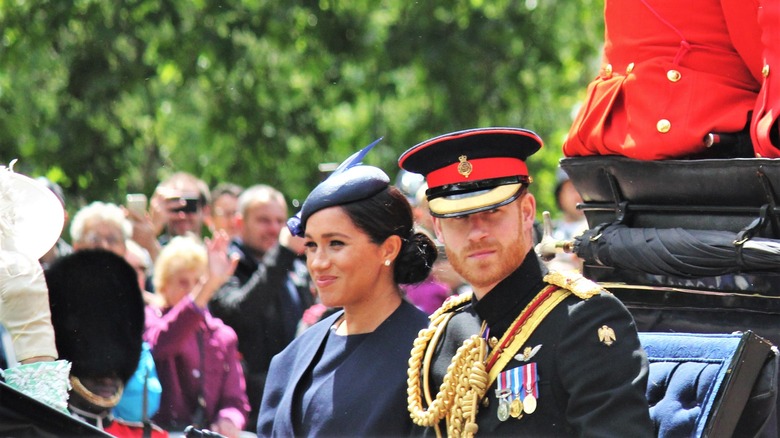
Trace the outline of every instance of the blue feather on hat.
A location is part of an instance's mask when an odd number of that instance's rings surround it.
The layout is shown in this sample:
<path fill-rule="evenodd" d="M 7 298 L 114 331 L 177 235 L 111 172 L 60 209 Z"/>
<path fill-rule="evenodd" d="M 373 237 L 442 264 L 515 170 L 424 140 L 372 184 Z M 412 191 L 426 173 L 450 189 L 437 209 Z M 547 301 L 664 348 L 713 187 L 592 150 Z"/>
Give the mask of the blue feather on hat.
<path fill-rule="evenodd" d="M 304 202 L 300 211 L 294 216 L 288 219 L 287 225 L 292 234 L 300 237 L 304 236 L 306 222 L 311 215 L 322 209 L 345 204 L 368 198 L 378 193 L 389 185 L 389 177 L 380 169 L 373 166 L 362 165 L 362 160 L 371 149 L 383 139 L 381 137 L 343 161 L 329 177 L 312 190 Z"/>

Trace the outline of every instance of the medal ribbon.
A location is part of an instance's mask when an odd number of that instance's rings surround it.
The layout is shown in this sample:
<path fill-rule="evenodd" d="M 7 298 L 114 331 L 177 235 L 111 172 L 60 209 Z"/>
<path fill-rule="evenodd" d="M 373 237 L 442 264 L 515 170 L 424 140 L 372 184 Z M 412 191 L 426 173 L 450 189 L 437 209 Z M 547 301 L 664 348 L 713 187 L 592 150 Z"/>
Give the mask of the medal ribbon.
<path fill-rule="evenodd" d="M 532 395 L 536 398 L 540 397 L 539 396 L 538 391 L 537 378 L 536 363 L 530 363 L 523 367 L 523 386 L 525 390 L 523 394 L 523 398 L 525 398 L 525 395 Z"/>
<path fill-rule="evenodd" d="M 503 394 L 505 389 L 508 389 L 509 385 L 508 384 L 508 378 L 507 373 L 501 373 L 497 382 L 497 385 L 496 394 L 498 398 L 501 398 L 502 393 Z"/>
<path fill-rule="evenodd" d="M 512 399 L 518 399 L 522 400 L 523 396 L 523 377 L 520 373 L 520 366 L 511 370 L 512 374 L 512 383 L 511 387 L 512 393 Z"/>

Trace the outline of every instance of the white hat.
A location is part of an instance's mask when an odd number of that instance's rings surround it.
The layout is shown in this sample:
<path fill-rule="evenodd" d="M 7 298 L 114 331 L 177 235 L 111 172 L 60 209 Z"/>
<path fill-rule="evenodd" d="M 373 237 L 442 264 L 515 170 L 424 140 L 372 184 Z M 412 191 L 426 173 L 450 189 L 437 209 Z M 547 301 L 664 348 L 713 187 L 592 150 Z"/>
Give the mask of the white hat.
<path fill-rule="evenodd" d="M 35 260 L 39 259 L 51 249 L 60 237 L 64 224 L 64 209 L 56 195 L 43 184 L 26 176 L 13 171 L 13 166 L 16 160 L 13 160 L 8 167 L 0 166 L 0 248 L 4 250 L 12 250 L 20 252 Z"/>

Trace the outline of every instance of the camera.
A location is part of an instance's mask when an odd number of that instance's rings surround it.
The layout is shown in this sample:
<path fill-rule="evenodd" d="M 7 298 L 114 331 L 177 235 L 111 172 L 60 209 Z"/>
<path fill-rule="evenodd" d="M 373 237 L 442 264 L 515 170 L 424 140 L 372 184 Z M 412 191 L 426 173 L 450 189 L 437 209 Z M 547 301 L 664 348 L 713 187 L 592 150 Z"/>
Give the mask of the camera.
<path fill-rule="evenodd" d="M 177 208 L 170 210 L 175 213 L 181 212 L 188 213 L 193 213 L 197 212 L 200 206 L 200 200 L 197 198 L 179 198 L 186 203 Z"/>

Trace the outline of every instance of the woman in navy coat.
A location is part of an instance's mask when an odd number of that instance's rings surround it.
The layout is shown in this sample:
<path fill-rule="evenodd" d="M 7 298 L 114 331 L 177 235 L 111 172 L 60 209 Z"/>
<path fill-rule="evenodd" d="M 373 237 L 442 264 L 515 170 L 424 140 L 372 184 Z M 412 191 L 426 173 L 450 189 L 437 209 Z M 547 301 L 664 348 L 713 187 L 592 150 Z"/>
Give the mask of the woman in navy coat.
<path fill-rule="evenodd" d="M 290 219 L 288 225 L 293 234 L 304 237 L 307 265 L 323 305 L 344 309 L 311 327 L 272 360 L 260 409 L 257 431 L 259 436 L 408 436 L 413 426 L 407 410 L 406 379 L 407 362 L 415 337 L 428 323 L 426 315 L 403 299 L 399 284 L 417 283 L 425 279 L 436 256 L 434 243 L 423 234 L 414 232 L 411 208 L 399 190 L 389 185 L 389 177 L 378 168 L 359 165 L 361 159 L 376 142 L 349 158 L 326 180 L 314 189 L 306 200 L 299 215 Z"/>

